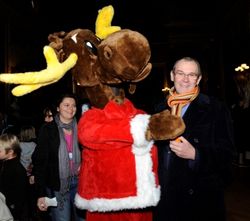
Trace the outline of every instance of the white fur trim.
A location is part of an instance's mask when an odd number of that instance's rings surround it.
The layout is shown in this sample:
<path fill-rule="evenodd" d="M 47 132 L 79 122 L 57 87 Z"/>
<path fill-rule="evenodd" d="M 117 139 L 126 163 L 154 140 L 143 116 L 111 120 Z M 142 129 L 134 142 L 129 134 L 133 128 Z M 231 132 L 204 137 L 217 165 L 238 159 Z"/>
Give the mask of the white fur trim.
<path fill-rule="evenodd" d="M 136 168 L 136 175 L 137 179 L 136 183 L 137 189 L 137 195 L 124 198 L 110 199 L 100 198 L 96 198 L 88 200 L 83 198 L 78 194 L 76 194 L 75 201 L 76 206 L 81 209 L 86 209 L 90 211 L 98 211 L 100 212 L 115 211 L 127 209 L 132 209 L 145 208 L 151 206 L 156 206 L 160 198 L 160 186 L 157 186 L 155 180 L 155 175 L 152 170 L 153 164 L 150 151 L 153 145 L 153 141 L 147 141 L 145 138 L 145 134 L 149 120 L 149 115 L 144 114 L 140 114 L 131 120 L 131 132 L 134 139 L 134 143 L 132 146 L 132 151 L 135 156 Z"/>
<path fill-rule="evenodd" d="M 111 211 L 115 211 L 127 209 L 132 209 L 145 208 L 151 206 L 156 206 L 160 198 L 160 186 L 156 186 L 154 173 L 152 171 L 152 160 L 149 152 L 148 154 L 142 155 L 135 155 L 136 162 L 137 190 L 137 195 L 129 197 L 123 198 L 112 199 L 98 198 L 87 200 L 82 198 L 78 193 L 75 198 L 75 203 L 77 207 L 81 209 L 85 209 L 93 212 L 94 211 L 104 212 Z"/>
<path fill-rule="evenodd" d="M 131 121 L 131 133 L 133 137 L 134 141 L 133 148 L 132 150 L 135 155 L 142 155 L 146 153 L 150 152 L 151 149 L 153 144 L 153 141 L 147 141 L 145 136 L 149 121 L 150 115 L 144 114 L 137 114 Z"/>

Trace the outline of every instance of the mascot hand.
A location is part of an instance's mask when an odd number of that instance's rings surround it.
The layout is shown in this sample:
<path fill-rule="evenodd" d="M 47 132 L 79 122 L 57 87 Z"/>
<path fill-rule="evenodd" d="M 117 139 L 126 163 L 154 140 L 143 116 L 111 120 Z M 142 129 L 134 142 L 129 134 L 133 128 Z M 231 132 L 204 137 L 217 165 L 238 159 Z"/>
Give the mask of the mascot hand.
<path fill-rule="evenodd" d="M 149 124 L 146 133 L 146 139 L 149 140 L 153 139 L 154 140 L 160 140 L 173 139 L 177 137 L 183 133 L 185 129 L 185 125 L 183 120 L 180 117 L 173 115 L 172 116 L 168 110 L 165 110 L 161 112 L 153 115 L 150 118 Z"/>

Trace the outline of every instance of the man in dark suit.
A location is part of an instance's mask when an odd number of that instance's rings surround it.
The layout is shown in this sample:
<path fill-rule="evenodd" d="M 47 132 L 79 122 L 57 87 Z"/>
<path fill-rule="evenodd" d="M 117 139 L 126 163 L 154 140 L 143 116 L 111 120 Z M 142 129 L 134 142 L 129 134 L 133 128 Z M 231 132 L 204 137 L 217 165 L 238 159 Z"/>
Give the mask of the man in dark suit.
<path fill-rule="evenodd" d="M 216 99 L 200 93 L 198 85 L 202 77 L 200 65 L 195 59 L 188 57 L 184 57 L 176 62 L 170 74 L 174 85 L 170 90 L 170 94 L 159 107 L 158 112 L 163 109 L 170 108 L 172 114 L 182 116 L 186 126 L 185 132 L 175 140 L 167 141 L 161 141 L 157 143 L 159 152 L 159 176 L 161 188 L 161 198 L 159 203 L 154 212 L 154 221 L 225 221 L 226 219 L 224 200 L 224 189 L 230 180 L 231 176 L 231 168 L 234 148 L 232 122 L 229 110 L 224 104 Z"/>

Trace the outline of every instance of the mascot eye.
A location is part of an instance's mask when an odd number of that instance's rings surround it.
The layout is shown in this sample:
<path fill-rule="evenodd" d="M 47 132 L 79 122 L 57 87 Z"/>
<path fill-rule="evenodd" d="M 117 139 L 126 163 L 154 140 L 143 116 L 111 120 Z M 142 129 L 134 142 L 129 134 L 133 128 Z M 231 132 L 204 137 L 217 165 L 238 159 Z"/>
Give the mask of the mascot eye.
<path fill-rule="evenodd" d="M 87 41 L 85 41 L 85 45 L 88 50 L 95 55 L 97 55 L 97 49 L 91 42 Z"/>

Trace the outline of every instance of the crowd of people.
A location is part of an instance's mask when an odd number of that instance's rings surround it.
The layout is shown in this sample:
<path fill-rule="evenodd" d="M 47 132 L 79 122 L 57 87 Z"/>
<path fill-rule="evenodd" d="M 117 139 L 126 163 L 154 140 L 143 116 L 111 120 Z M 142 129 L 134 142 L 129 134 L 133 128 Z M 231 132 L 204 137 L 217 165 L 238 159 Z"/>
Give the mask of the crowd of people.
<path fill-rule="evenodd" d="M 14 133 L 3 127 L 0 138 L 0 192 L 3 196 L 0 203 L 5 203 L 7 209 L 12 220 L 25 221 L 45 220 L 58 221 L 69 221 L 71 218 L 75 220 L 84 221 L 85 213 L 77 209 L 74 204 L 74 197 L 76 193 L 81 156 L 81 150 L 77 138 L 77 121 L 76 117 L 77 107 L 77 100 L 74 94 L 68 94 L 63 94 L 58 100 L 56 106 L 56 113 L 52 108 L 48 107 L 44 108 L 42 115 L 42 124 L 38 131 L 33 125 L 25 125 L 21 126 L 18 132 Z M 55 200 L 55 205 L 48 204 L 48 200 Z M 0 220 L 2 221 L 2 214 L 0 214 Z"/>
<path fill-rule="evenodd" d="M 177 115 L 183 118 L 186 126 L 185 132 L 175 140 L 156 141 L 155 143 L 158 148 L 159 165 L 158 172 L 161 189 L 161 196 L 158 205 L 152 209 L 154 221 L 207 221 L 226 221 L 226 214 L 224 196 L 225 187 L 230 184 L 232 177 L 232 165 L 234 153 L 234 139 L 233 120 L 229 109 L 226 104 L 214 98 L 201 93 L 199 85 L 202 79 L 202 72 L 199 62 L 193 58 L 185 57 L 176 61 L 170 73 L 170 78 L 173 83 L 168 95 L 156 105 L 155 112 L 159 112 L 165 109 L 169 109 L 173 115 Z M 45 219 L 53 221 L 67 221 L 71 220 L 80 221 L 85 220 L 85 213 L 74 206 L 74 199 L 77 189 L 82 147 L 78 144 L 77 129 L 77 100 L 74 94 L 64 94 L 59 99 L 56 105 L 56 112 L 48 108 L 44 109 L 43 114 L 44 121 L 38 131 L 31 125 L 21 126 L 20 133 L 16 135 L 2 131 L 0 138 L 0 194 L 0 203 L 6 203 L 10 216 L 19 221 L 31 221 L 36 220 L 37 213 L 48 214 Z M 39 219 L 45 218 L 40 215 Z"/>

